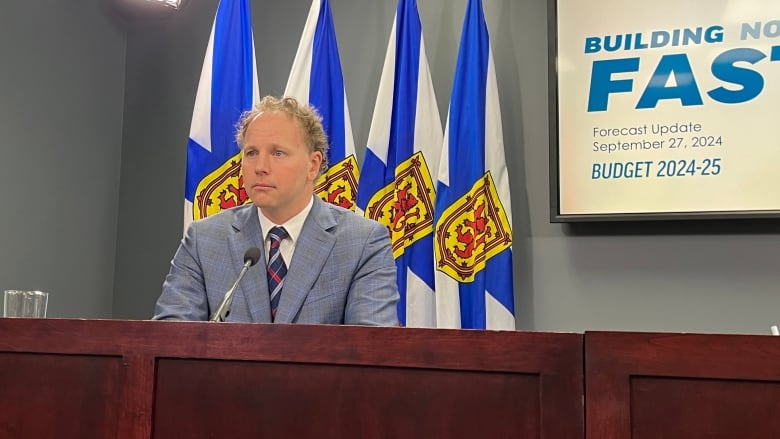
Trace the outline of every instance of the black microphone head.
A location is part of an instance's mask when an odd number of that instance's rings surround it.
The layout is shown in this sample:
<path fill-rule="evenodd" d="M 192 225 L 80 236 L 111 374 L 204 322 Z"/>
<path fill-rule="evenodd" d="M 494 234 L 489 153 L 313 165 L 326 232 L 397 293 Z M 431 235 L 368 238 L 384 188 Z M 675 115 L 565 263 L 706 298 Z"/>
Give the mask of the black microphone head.
<path fill-rule="evenodd" d="M 245 253 L 244 258 L 244 260 L 245 264 L 248 260 L 249 261 L 251 266 L 255 265 L 259 259 L 261 254 L 259 248 L 255 247 L 253 247 L 248 249 Z"/>

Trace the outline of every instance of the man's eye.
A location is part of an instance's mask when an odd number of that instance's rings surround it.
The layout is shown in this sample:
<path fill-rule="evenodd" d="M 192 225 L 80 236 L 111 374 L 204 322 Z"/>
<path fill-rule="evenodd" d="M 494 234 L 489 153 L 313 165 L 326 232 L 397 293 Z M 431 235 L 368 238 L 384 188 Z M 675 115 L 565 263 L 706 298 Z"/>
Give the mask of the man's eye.
<path fill-rule="evenodd" d="M 274 156 L 278 156 L 277 157 L 285 155 L 283 151 L 277 151 L 279 150 L 273 152 Z"/>

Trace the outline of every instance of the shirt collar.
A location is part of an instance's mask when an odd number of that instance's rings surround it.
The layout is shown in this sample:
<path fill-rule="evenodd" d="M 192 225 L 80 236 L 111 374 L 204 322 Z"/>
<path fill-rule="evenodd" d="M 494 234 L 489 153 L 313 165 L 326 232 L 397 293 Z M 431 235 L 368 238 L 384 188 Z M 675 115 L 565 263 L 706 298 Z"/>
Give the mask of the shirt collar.
<path fill-rule="evenodd" d="M 281 226 L 285 228 L 292 242 L 295 243 L 301 232 L 305 220 L 312 208 L 313 204 L 313 196 L 304 209 L 283 224 L 276 224 L 270 220 L 263 214 L 261 209 L 257 206 L 259 220 L 263 234 L 264 241 L 268 239 L 268 234 L 271 228 L 275 226 Z"/>

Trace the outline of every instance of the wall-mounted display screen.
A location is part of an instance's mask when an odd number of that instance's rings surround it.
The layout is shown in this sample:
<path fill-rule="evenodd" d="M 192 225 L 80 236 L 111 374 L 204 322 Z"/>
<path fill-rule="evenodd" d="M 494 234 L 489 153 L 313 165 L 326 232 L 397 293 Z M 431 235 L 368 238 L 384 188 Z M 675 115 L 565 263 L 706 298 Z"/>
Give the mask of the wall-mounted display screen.
<path fill-rule="evenodd" d="M 780 217 L 780 0 L 549 0 L 550 35 L 551 217 L 552 222 L 743 217 Z"/>

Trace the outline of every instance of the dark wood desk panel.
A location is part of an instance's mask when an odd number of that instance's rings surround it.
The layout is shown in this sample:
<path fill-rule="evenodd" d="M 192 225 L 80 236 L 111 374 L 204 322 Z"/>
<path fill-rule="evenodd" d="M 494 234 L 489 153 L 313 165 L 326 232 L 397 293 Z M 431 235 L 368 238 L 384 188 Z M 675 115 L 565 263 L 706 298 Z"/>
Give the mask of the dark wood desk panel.
<path fill-rule="evenodd" d="M 118 391 L 122 381 L 121 357 L 46 354 L 40 353 L 10 353 L 0 352 L 0 438 L 89 438 L 102 439 L 117 436 L 119 397 Z"/>
<path fill-rule="evenodd" d="M 582 366 L 581 334 L 564 334 L 290 325 L 252 325 L 255 334 L 238 345 L 254 347 L 237 355 L 229 333 L 216 336 L 212 330 L 201 335 L 214 350 L 196 359 L 159 358 L 153 436 L 162 438 L 181 430 L 190 432 L 217 431 L 242 436 L 332 437 L 349 438 L 394 437 L 497 437 L 580 438 L 584 435 L 582 407 Z M 245 330 L 232 335 L 246 336 Z"/>
<path fill-rule="evenodd" d="M 154 437 L 197 437 L 201 432 L 218 431 L 225 437 L 358 438 L 385 437 L 391 438 L 482 437 L 488 431 L 490 437 L 503 438 L 540 437 L 540 380 L 538 375 L 355 365 L 340 365 L 210 360 L 163 360 L 158 363 L 158 386 L 155 403 Z"/>
<path fill-rule="evenodd" d="M 775 439 L 780 437 L 780 337 L 739 335 L 587 332 L 585 338 L 586 410 L 587 439 L 649 439 L 704 438 L 723 439 L 730 438 Z"/>
<path fill-rule="evenodd" d="M 228 324 L 99 320 L 31 319 L 0 319 L 0 359 L 37 363 L 43 356 L 84 358 L 83 362 L 116 366 L 88 366 L 104 371 L 97 398 L 106 414 L 104 431 L 115 431 L 118 438 L 187 437 L 186 430 L 198 437 L 222 436 L 226 432 L 267 437 L 273 434 L 306 436 L 403 437 L 505 437 L 582 438 L 584 434 L 582 354 L 582 334 L 573 334 L 291 325 Z M 90 422 L 84 412 L 74 412 L 68 419 L 69 423 Z M 28 414 L 14 410 L 2 415 L 18 423 Z M 40 373 L 50 372 L 57 362 L 40 362 Z M 7 407 L 13 398 L 0 391 L 0 407 Z M 64 395 L 52 395 L 52 400 L 63 399 Z M 85 363 L 74 368 L 84 371 Z"/>
<path fill-rule="evenodd" d="M 47 382 L 36 382 L 34 386 L 25 386 L 18 381 L 19 393 L 5 392 L 5 385 L 0 386 L 0 433 L 3 425 L 14 426 L 14 435 L 0 435 L 3 438 L 102 438 L 133 439 L 150 437 L 154 378 L 154 354 L 165 334 L 156 332 L 151 322 L 136 322 L 112 320 L 30 319 L 14 318 L 0 318 L 0 380 L 12 380 L 11 371 L 21 366 L 53 378 Z M 47 401 L 51 406 L 51 417 L 41 425 L 34 419 L 33 412 L 25 409 L 14 402 L 23 395 L 29 396 L 37 393 L 48 394 Z"/>

